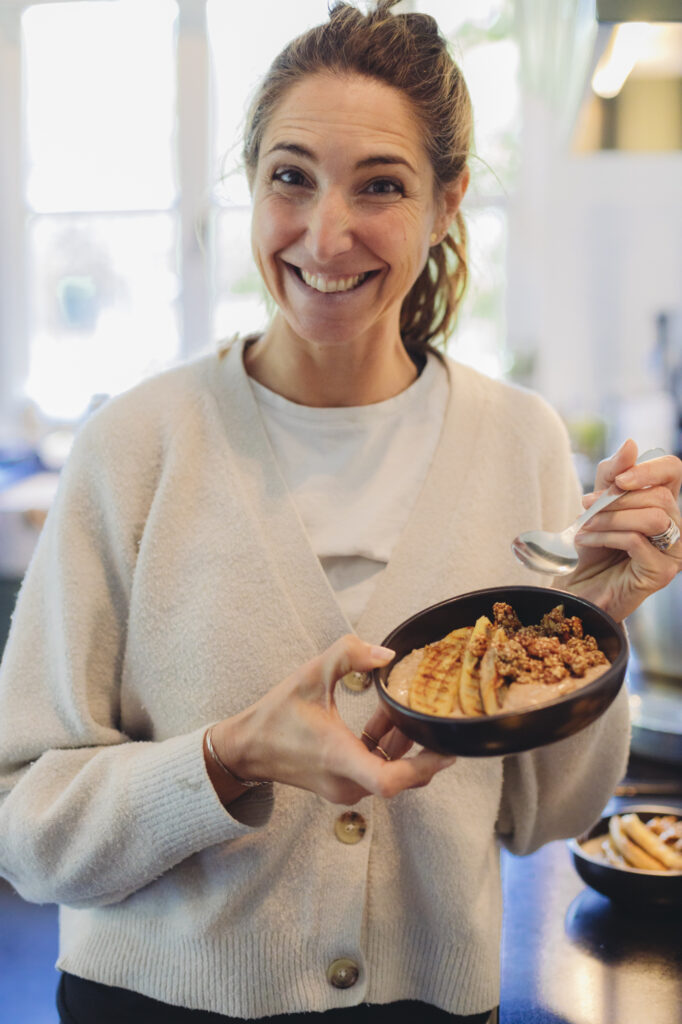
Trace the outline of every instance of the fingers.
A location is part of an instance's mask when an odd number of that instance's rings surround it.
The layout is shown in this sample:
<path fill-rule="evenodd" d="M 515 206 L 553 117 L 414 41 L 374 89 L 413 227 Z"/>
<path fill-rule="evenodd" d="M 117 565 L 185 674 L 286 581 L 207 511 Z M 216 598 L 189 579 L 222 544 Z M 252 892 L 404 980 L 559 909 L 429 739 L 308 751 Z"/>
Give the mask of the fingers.
<path fill-rule="evenodd" d="M 332 694 L 336 681 L 351 671 L 365 672 L 386 664 L 394 657 L 394 652 L 382 647 L 366 643 L 354 634 L 348 634 L 341 637 L 320 655 L 307 663 L 301 671 L 301 682 L 315 688 L 322 681 L 328 694 Z"/>
<path fill-rule="evenodd" d="M 632 440 L 627 440 L 613 456 L 601 462 L 597 469 L 594 495 L 590 495 L 585 503 L 588 507 L 599 493 L 613 484 L 626 491 L 634 491 L 655 486 L 665 486 L 677 500 L 682 482 L 682 461 L 673 455 L 667 455 L 636 465 L 635 461 L 637 457 L 637 447 Z"/>
<path fill-rule="evenodd" d="M 630 566 L 637 582 L 650 593 L 665 586 L 673 579 L 682 566 L 682 542 L 678 541 L 676 545 L 667 552 L 660 552 L 642 533 L 622 530 L 595 532 L 588 531 L 582 532 L 576 537 L 576 542 L 580 547 L 589 549 L 606 548 L 616 551 L 621 551 L 630 558 Z"/>
<path fill-rule="evenodd" d="M 629 491 L 656 486 L 665 486 L 676 499 L 679 493 L 682 480 L 682 461 L 673 455 L 667 455 L 641 464 L 631 466 L 624 471 L 619 471 L 615 478 L 616 485 L 622 489 Z"/>
<path fill-rule="evenodd" d="M 677 523 L 681 518 L 677 504 L 670 493 L 666 488 L 653 488 L 648 491 L 639 491 L 628 494 L 587 522 L 580 533 L 602 532 L 614 529 L 622 529 L 640 532 L 646 536 L 652 536 L 662 532 L 668 527 L 671 519 Z"/>
<path fill-rule="evenodd" d="M 590 520 L 580 532 L 576 540 L 585 547 L 615 547 L 621 550 L 631 550 L 632 540 L 621 540 L 615 545 L 608 539 L 616 532 L 637 533 L 646 538 L 663 533 L 672 522 L 679 526 L 681 519 L 678 501 L 682 479 L 682 462 L 676 456 L 667 455 L 622 470 L 623 461 L 632 454 L 632 442 L 626 442 L 613 457 L 601 464 L 597 476 L 600 483 L 612 481 L 625 492 L 616 502 Z M 665 553 L 678 558 L 682 557 L 682 540 L 678 542 Z M 588 509 L 598 497 L 596 492 L 585 497 L 584 504 Z"/>
<path fill-rule="evenodd" d="M 627 439 L 620 447 L 613 456 L 601 461 L 597 468 L 595 483 L 595 491 L 600 492 L 613 484 L 617 476 L 632 467 L 637 457 L 637 444 L 631 439 Z"/>
<path fill-rule="evenodd" d="M 407 758 L 403 756 L 413 747 L 413 741 L 407 737 L 395 726 L 383 708 L 379 707 L 368 721 L 363 731 L 362 740 L 369 752 L 374 754 L 377 764 L 372 767 L 372 775 L 374 782 L 370 791 L 383 796 L 392 796 L 404 789 L 426 785 L 436 773 L 453 764 L 456 758 L 440 755 L 427 751 L 422 751 L 414 757 Z M 396 770 L 398 762 L 403 766 Z"/>
<path fill-rule="evenodd" d="M 316 791 L 333 802 L 352 803 L 370 794 L 388 798 L 396 795 L 405 789 L 426 786 L 436 773 L 453 764 L 456 758 L 444 756 L 423 750 L 414 757 L 403 758 L 405 738 L 394 728 L 386 739 L 382 738 L 389 748 L 396 751 L 396 756 L 371 752 L 361 741 L 349 734 L 343 741 L 335 744 L 331 752 L 326 777 Z"/>
<path fill-rule="evenodd" d="M 406 754 L 413 745 L 413 741 L 408 738 L 396 727 L 391 727 L 387 732 L 377 734 L 373 733 L 367 728 L 362 731 L 361 740 L 370 752 L 386 760 L 397 760 Z"/>
<path fill-rule="evenodd" d="M 392 721 L 382 705 L 378 705 L 376 709 L 364 727 L 367 734 L 378 739 L 390 731 L 393 726 Z"/>
<path fill-rule="evenodd" d="M 331 778 L 315 791 L 331 802 L 352 805 L 368 795 L 373 795 L 389 799 L 408 789 L 420 788 L 429 784 L 436 774 L 454 764 L 456 757 L 448 757 L 427 751 L 423 751 L 415 756 L 393 761 L 385 761 L 366 752 L 366 761 L 361 771 L 354 773 L 353 777 L 342 775 Z"/>
<path fill-rule="evenodd" d="M 634 542 L 632 535 L 637 534 L 646 541 L 646 546 L 639 548 L 640 552 L 648 554 L 652 546 L 647 539 L 664 532 L 672 522 L 679 526 L 682 519 L 677 502 L 668 487 L 660 485 L 652 485 L 646 488 L 626 493 L 616 502 L 587 522 L 576 537 L 578 545 L 589 548 L 606 547 L 630 551 Z M 682 558 L 682 539 L 662 554 L 678 559 Z M 619 533 L 631 536 L 621 537 L 616 544 L 614 538 Z"/>
<path fill-rule="evenodd" d="M 390 761 L 380 761 L 376 758 L 372 758 L 377 768 L 362 783 L 368 791 L 384 798 L 390 798 L 407 789 L 425 787 L 436 774 L 455 763 L 456 757 L 449 757 L 424 750 L 414 756 Z"/>

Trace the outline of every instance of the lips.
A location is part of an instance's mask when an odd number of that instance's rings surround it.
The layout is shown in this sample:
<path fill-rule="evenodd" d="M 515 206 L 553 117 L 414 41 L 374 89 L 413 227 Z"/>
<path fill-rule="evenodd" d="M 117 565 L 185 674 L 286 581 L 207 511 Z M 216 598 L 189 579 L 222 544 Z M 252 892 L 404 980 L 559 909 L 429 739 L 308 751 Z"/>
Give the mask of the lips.
<path fill-rule="evenodd" d="M 375 276 L 379 271 L 374 270 L 346 276 L 312 273 L 292 264 L 287 264 L 307 287 L 322 294 L 341 293 L 353 291 L 360 287 L 371 277 Z"/>

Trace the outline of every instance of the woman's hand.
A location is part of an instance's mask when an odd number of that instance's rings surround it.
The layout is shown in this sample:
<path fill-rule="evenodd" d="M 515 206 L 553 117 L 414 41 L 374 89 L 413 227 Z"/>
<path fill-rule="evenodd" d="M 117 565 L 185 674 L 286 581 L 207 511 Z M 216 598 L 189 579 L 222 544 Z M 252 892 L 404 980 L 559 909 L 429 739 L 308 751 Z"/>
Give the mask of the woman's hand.
<path fill-rule="evenodd" d="M 586 497 L 584 503 L 588 508 L 602 491 L 614 483 L 627 493 L 591 519 L 576 537 L 579 558 L 578 567 L 564 583 L 565 588 L 594 602 L 618 621 L 623 620 L 650 594 L 666 586 L 682 567 L 682 540 L 678 540 L 666 553 L 659 550 L 647 538 L 664 532 L 672 521 L 680 528 L 681 517 L 678 502 L 682 478 L 682 462 L 674 456 L 666 456 L 636 465 L 637 445 L 628 439 L 612 457 L 600 463 L 596 477 L 594 493 Z"/>
<path fill-rule="evenodd" d="M 216 724 L 211 733 L 214 750 L 229 770 L 244 779 L 272 780 L 312 791 L 334 803 L 352 804 L 368 794 L 391 797 L 405 789 L 426 785 L 437 772 L 451 764 L 456 759 L 425 751 L 409 758 L 402 757 L 413 744 L 391 726 L 385 712 L 378 710 L 367 723 L 362 739 L 354 735 L 342 720 L 334 701 L 334 689 L 338 680 L 349 671 L 366 671 L 387 663 L 393 652 L 364 643 L 355 635 L 347 635 L 282 681 L 256 703 L 237 715 Z M 387 757 L 376 749 L 375 738 Z M 237 788 L 235 797 L 244 791 Z"/>

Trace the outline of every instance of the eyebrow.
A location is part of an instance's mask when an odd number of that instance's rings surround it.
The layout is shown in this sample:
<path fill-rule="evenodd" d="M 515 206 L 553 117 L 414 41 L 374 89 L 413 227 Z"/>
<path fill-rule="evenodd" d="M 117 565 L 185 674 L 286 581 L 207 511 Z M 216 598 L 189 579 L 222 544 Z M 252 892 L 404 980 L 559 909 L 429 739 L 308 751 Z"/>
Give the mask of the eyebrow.
<path fill-rule="evenodd" d="M 377 166 L 399 165 L 406 166 L 412 173 L 416 174 L 415 169 L 404 157 L 389 153 L 369 156 L 357 162 L 354 168 L 361 169 Z M 268 151 L 267 156 L 279 150 L 316 161 L 314 152 L 305 147 L 295 143 L 282 142 L 276 144 Z"/>

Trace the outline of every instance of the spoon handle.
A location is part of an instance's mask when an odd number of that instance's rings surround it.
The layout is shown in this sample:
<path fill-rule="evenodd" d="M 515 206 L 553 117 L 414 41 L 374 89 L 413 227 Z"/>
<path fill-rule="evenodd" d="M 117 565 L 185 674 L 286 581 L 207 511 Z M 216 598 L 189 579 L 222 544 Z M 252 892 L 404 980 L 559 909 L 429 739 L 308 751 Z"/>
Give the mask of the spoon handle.
<path fill-rule="evenodd" d="M 573 527 L 576 532 L 591 518 L 621 496 L 625 492 L 614 484 L 609 488 L 594 502 L 590 508 L 575 520 Z M 645 451 L 637 460 L 635 464 L 640 464 L 665 455 L 667 453 L 661 448 L 656 448 Z"/>

